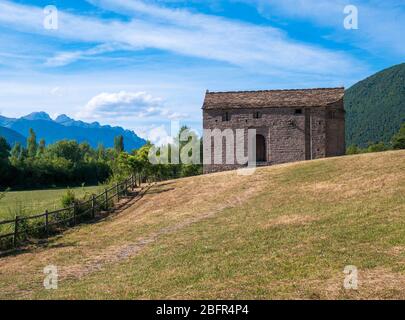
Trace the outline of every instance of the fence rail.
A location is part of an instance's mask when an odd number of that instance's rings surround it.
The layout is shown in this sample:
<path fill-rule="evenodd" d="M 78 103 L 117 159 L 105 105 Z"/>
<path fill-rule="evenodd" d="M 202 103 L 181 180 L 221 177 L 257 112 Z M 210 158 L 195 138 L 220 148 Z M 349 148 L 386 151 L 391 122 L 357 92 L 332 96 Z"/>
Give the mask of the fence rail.
<path fill-rule="evenodd" d="M 137 179 L 132 175 L 127 179 L 108 188 L 98 195 L 93 194 L 89 200 L 75 202 L 72 206 L 52 211 L 47 210 L 43 213 L 30 216 L 16 216 L 15 219 L 0 221 L 0 249 L 5 249 L 16 248 L 31 239 L 39 239 L 46 238 L 66 228 L 72 227 L 78 224 L 95 218 L 97 214 L 103 211 L 108 211 L 114 207 L 115 203 L 119 201 L 121 197 L 128 195 L 129 189 L 133 190 L 142 183 L 142 178 Z"/>

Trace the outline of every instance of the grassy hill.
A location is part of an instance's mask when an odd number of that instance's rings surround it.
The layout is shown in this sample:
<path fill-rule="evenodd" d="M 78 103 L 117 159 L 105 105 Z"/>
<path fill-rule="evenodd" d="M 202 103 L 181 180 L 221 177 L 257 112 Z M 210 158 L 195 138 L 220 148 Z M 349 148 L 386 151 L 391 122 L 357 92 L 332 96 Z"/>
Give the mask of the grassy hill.
<path fill-rule="evenodd" d="M 234 171 L 164 182 L 150 188 L 143 197 L 132 200 L 131 206 L 118 214 L 99 223 L 80 226 L 51 241 L 47 247 L 30 248 L 17 255 L 0 258 L 0 298 L 48 298 L 57 299 L 122 298 L 127 299 L 174 298 L 243 298 L 247 299 L 296 298 L 316 299 L 321 298 L 405 298 L 405 150 L 326 159 L 261 168 L 252 176 L 238 176 Z M 43 268 L 50 264 L 57 265 L 59 273 L 59 290 L 43 290 Z M 359 287 L 357 291 L 343 290 L 344 268 L 348 265 L 355 265 L 359 271 Z"/>
<path fill-rule="evenodd" d="M 405 122 L 405 63 L 384 70 L 358 83 L 347 90 L 345 96 L 345 107 L 347 112 L 346 119 L 346 137 L 347 147 L 354 144 L 365 148 L 369 142 L 375 143 L 380 141 L 389 142 L 393 135 L 397 133 L 402 123 Z"/>

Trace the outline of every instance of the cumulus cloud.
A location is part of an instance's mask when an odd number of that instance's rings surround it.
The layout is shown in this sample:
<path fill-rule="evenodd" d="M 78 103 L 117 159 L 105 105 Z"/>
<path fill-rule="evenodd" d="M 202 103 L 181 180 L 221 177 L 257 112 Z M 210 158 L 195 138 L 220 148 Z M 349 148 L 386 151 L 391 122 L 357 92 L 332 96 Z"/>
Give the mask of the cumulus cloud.
<path fill-rule="evenodd" d="M 137 128 L 137 133 L 141 137 L 152 142 L 154 145 L 159 146 L 166 145 L 170 143 L 173 143 L 173 139 L 172 137 L 168 132 L 164 125 L 159 125 L 161 126 L 152 126 L 145 128 Z"/>
<path fill-rule="evenodd" d="M 160 98 L 154 97 L 152 95 L 145 92 L 131 92 L 121 91 L 114 93 L 101 93 L 93 97 L 76 116 L 80 118 L 89 119 L 126 119 L 131 117 L 136 118 L 145 118 L 156 117 L 170 119 L 178 119 L 186 116 L 186 115 L 171 111 L 164 105 L 164 101 Z"/>

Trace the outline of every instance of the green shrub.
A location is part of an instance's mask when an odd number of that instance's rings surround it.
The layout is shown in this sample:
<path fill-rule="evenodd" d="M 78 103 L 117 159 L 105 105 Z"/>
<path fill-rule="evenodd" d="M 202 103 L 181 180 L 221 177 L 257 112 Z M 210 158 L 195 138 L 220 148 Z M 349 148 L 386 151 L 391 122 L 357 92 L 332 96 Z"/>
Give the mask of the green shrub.
<path fill-rule="evenodd" d="M 352 155 L 357 154 L 361 152 L 361 148 L 360 150 L 359 147 L 355 145 L 352 145 L 347 148 L 346 153 L 348 155 Z"/>
<path fill-rule="evenodd" d="M 61 202 L 63 208 L 71 207 L 76 201 L 76 197 L 74 191 L 68 188 L 66 192 L 62 197 Z"/>

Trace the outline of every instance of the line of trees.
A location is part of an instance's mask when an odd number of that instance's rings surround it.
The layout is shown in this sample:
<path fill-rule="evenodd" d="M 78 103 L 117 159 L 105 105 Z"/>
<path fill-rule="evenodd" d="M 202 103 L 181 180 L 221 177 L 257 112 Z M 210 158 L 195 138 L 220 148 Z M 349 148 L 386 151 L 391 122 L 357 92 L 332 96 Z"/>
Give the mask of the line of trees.
<path fill-rule="evenodd" d="M 2 189 L 9 187 L 16 189 L 29 189 L 47 187 L 62 187 L 86 184 L 95 184 L 107 180 L 112 174 L 110 161 L 118 157 L 114 149 L 106 149 L 100 144 L 98 148 L 94 149 L 86 142 L 81 143 L 71 140 L 63 140 L 47 146 L 45 140 L 41 139 L 38 144 L 36 135 L 34 131 L 30 129 L 26 147 L 18 142 L 11 148 L 7 143 L 4 138 L 0 137 L 0 160 L 1 164 L 0 175 L 0 186 Z"/>
<path fill-rule="evenodd" d="M 365 148 L 361 148 L 356 145 L 352 145 L 348 147 L 346 153 L 349 154 L 356 154 L 372 152 L 379 152 L 391 150 L 396 150 L 405 149 L 405 123 L 403 123 L 398 132 L 394 135 L 389 143 L 379 142 L 375 143 L 371 143 Z"/>
<path fill-rule="evenodd" d="M 202 173 L 202 166 L 191 164 L 164 164 L 152 165 L 148 157 L 150 148 L 154 146 L 149 142 L 139 149 L 128 153 L 124 151 L 124 140 L 122 136 L 114 137 L 114 148 L 105 148 L 101 143 L 97 148 L 93 148 L 86 142 L 79 143 L 73 140 L 62 140 L 48 146 L 43 138 L 38 142 L 34 130 L 30 129 L 26 147 L 17 142 L 11 149 L 3 137 L 0 137 L 0 191 L 7 188 L 18 189 L 28 189 L 52 187 L 62 187 L 84 185 L 93 185 L 106 182 L 119 180 L 135 173 L 147 177 L 153 177 L 159 179 L 168 179 L 200 174 Z M 180 142 L 180 149 L 185 146 L 186 142 Z M 180 132 L 189 128 L 183 127 Z"/>
<path fill-rule="evenodd" d="M 139 149 L 129 153 L 121 152 L 115 168 L 114 167 L 115 176 L 122 175 L 122 179 L 129 174 L 137 174 L 146 177 L 150 177 L 154 179 L 161 180 L 174 179 L 202 174 L 202 139 L 199 139 L 195 133 L 191 131 L 187 126 L 183 126 L 171 144 L 165 145 L 159 148 L 160 152 L 168 152 L 168 163 L 152 164 L 149 158 L 149 154 L 154 145 L 149 142 Z M 183 163 L 180 158 L 179 164 L 172 164 L 171 151 L 173 148 L 177 150 L 180 155 L 183 152 L 188 152 L 188 156 L 191 158 L 193 156 L 192 151 L 187 148 L 192 140 L 197 142 L 198 160 L 199 164 L 189 163 Z M 183 141 L 180 137 L 184 131 L 189 140 Z"/>

